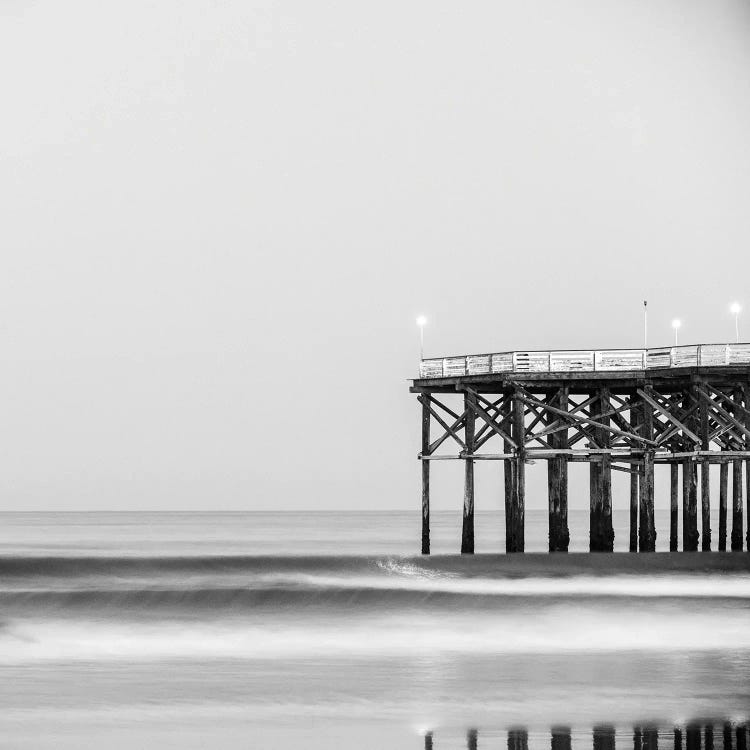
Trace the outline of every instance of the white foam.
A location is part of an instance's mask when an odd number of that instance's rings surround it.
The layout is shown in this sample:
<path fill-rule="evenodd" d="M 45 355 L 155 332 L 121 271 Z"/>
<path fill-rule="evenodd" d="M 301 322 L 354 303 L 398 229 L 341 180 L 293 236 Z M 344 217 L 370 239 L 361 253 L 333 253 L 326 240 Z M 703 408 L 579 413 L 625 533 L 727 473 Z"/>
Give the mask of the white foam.
<path fill-rule="evenodd" d="M 399 590 L 426 593 L 445 593 L 496 596 L 601 596 L 624 597 L 733 598 L 750 599 L 750 576 L 742 574 L 715 576 L 668 575 L 660 576 L 593 576 L 505 578 L 465 577 L 435 575 L 435 571 L 418 569 L 414 565 L 410 571 L 400 566 L 394 569 L 386 569 L 387 575 L 339 575 L 294 573 L 264 575 L 264 583 L 301 584 L 309 587 L 339 589 Z"/>
<path fill-rule="evenodd" d="M 288 621 L 271 618 L 201 622 L 121 623 L 109 621 L 25 620 L 10 624 L 0 632 L 0 664 L 18 664 L 36 661 L 194 659 L 230 659 L 386 657 L 435 657 L 443 653 L 492 654 L 639 651 L 750 651 L 750 613 L 743 607 L 721 607 L 715 610 L 686 612 L 662 607 L 650 611 L 630 606 L 603 609 L 563 604 L 536 611 L 460 613 L 448 612 L 437 617 L 426 614 L 397 614 L 365 619 L 349 618 L 344 624 L 337 615 Z"/>

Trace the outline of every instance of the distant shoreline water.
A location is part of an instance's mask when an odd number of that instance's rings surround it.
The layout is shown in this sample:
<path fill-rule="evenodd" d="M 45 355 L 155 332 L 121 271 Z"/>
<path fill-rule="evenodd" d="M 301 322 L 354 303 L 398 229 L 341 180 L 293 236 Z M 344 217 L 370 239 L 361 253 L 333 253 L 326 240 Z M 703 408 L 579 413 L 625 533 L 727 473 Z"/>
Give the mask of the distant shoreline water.
<path fill-rule="evenodd" d="M 419 510 L 409 511 L 221 511 L 151 511 L 41 512 L 7 511 L 0 514 L 0 555 L 142 555 L 177 556 L 215 554 L 236 555 L 417 555 L 420 549 L 421 521 Z M 437 511 L 432 514 L 431 541 L 433 554 L 454 554 L 460 551 L 462 510 L 452 511 Z M 477 511 L 475 529 L 477 553 L 498 554 L 505 550 L 504 514 L 496 511 Z M 545 510 L 528 510 L 526 517 L 526 552 L 546 552 L 548 547 L 548 516 Z M 589 514 L 587 510 L 571 510 L 569 516 L 571 535 L 570 552 L 586 552 L 588 547 Z M 616 552 L 627 552 L 629 543 L 629 512 L 617 509 L 613 516 Z M 657 508 L 657 552 L 669 551 L 669 509 Z M 713 528 L 718 528 L 718 509 L 714 508 Z"/>

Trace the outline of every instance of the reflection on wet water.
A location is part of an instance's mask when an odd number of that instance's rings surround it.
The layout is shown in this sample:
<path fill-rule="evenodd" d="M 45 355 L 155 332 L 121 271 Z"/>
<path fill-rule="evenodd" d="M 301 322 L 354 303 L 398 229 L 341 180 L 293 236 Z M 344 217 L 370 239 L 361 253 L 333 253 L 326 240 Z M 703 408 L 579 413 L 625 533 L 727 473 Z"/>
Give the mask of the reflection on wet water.
<path fill-rule="evenodd" d="M 630 730 L 604 725 L 594 726 L 589 733 L 592 750 L 616 750 L 618 743 L 621 750 L 628 747 L 632 738 L 632 750 L 659 750 L 660 739 L 663 750 L 683 750 L 683 735 L 685 739 L 685 750 L 747 750 L 749 729 L 746 723 L 709 723 L 691 722 L 682 727 L 669 728 L 653 726 L 636 726 Z M 573 742 L 573 731 L 568 727 L 554 726 L 549 731 L 550 750 L 571 750 L 574 744 L 582 750 L 585 746 L 585 732 L 576 732 L 576 743 Z M 530 733 L 529 729 L 513 727 L 506 730 L 507 750 L 529 750 L 529 739 Z M 480 729 L 470 727 L 466 733 L 466 750 L 480 750 L 484 744 L 480 740 Z M 424 735 L 424 750 L 440 750 L 440 734 L 430 729 Z M 497 730 L 491 729 L 486 732 L 488 741 L 486 747 L 500 747 Z M 534 746 L 541 747 L 539 731 L 532 733 L 537 741 Z"/>

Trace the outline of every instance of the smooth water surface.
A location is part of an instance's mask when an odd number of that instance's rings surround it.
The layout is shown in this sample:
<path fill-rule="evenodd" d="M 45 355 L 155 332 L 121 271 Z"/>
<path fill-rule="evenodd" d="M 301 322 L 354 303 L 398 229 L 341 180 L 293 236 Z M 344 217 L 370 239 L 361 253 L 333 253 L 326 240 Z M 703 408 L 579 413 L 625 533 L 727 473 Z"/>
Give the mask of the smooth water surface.
<path fill-rule="evenodd" d="M 414 556 L 418 519 L 402 514 L 168 514 L 3 514 L 0 522 L 0 747 L 384 747 L 550 747 L 552 727 L 568 727 L 560 748 L 631 744 L 646 726 L 644 746 L 674 741 L 674 727 L 700 726 L 705 747 L 722 745 L 727 725 L 739 750 L 750 709 L 750 564 L 747 553 Z M 435 519 L 433 546 L 450 552 L 459 538 L 453 514 Z M 478 546 L 501 548 L 502 525 L 492 516 L 477 518 Z M 540 513 L 527 527 L 543 539 L 546 519 Z"/>

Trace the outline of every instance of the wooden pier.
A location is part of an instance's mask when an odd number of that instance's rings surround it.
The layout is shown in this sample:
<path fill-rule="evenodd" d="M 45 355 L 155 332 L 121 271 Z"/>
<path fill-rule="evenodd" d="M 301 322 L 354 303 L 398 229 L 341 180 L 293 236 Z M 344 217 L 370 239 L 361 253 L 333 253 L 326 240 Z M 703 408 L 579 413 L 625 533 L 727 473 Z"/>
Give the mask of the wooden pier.
<path fill-rule="evenodd" d="M 682 551 L 741 549 L 750 547 L 750 513 L 743 513 L 743 497 L 750 497 L 750 343 L 697 345 L 643 350 L 508 352 L 421 360 L 420 373 L 410 388 L 421 404 L 422 554 L 430 553 L 430 463 L 436 460 L 464 461 L 464 490 L 461 553 L 474 553 L 474 462 L 486 460 L 503 461 L 507 552 L 524 552 L 526 465 L 542 460 L 548 464 L 549 551 L 568 551 L 568 463 L 587 462 L 590 468 L 590 551 L 613 551 L 614 539 L 612 516 L 612 470 L 630 474 L 630 552 L 656 550 L 654 474 L 657 466 L 670 466 L 670 550 L 677 551 L 680 539 L 678 519 L 682 497 Z M 719 530 L 712 535 L 710 470 L 713 464 L 719 464 Z M 458 448 L 449 454 L 444 447 Z"/>

